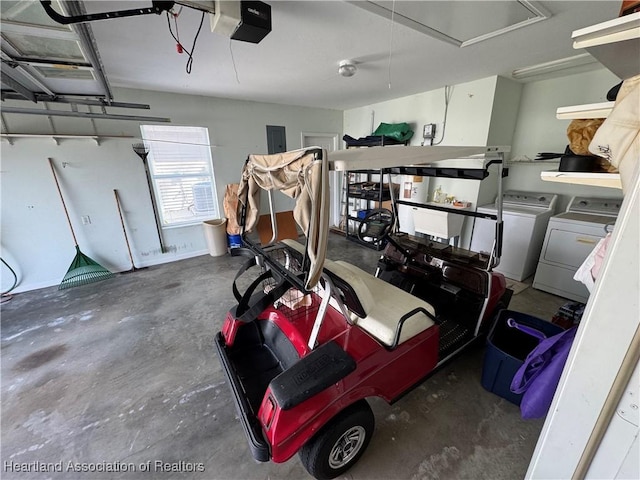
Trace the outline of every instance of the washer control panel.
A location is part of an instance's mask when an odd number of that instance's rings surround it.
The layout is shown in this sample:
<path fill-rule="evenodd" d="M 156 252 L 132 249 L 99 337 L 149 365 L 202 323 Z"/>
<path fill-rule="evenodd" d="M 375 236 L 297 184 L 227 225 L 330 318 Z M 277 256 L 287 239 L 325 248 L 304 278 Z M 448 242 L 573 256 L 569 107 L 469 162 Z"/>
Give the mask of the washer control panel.
<path fill-rule="evenodd" d="M 532 192 L 519 191 L 511 190 L 513 191 L 508 191 L 503 194 L 503 204 L 508 205 L 530 206 L 543 208 L 546 209 L 553 209 L 556 201 L 557 195 L 548 193 Z"/>

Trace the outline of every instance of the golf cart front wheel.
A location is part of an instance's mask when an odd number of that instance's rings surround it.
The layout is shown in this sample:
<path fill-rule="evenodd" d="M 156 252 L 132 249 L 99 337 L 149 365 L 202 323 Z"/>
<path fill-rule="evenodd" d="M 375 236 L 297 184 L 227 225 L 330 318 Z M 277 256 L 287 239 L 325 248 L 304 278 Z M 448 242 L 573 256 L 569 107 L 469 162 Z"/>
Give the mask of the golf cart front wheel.
<path fill-rule="evenodd" d="M 366 449 L 373 433 L 375 423 L 373 414 L 367 402 L 362 400 L 349 407 L 339 414 L 316 435 L 303 446 L 299 453 L 301 461 L 308 472 L 317 479 L 332 479 L 342 474 L 357 462 Z"/>

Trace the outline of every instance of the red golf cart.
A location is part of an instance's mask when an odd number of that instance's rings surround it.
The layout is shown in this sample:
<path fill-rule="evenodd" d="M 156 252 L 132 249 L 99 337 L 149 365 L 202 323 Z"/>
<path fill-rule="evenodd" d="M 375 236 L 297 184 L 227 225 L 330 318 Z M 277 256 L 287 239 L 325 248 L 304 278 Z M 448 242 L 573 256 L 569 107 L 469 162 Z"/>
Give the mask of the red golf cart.
<path fill-rule="evenodd" d="M 377 396 L 391 403 L 417 385 L 439 366 L 486 333 L 497 309 L 507 307 L 510 297 L 503 275 L 490 271 L 499 258 L 501 230 L 500 212 L 496 218 L 496 245 L 491 256 L 475 253 L 446 244 L 400 233 L 384 234 L 387 244 L 374 275 L 344 261 L 325 259 L 328 218 L 327 153 L 314 148 L 274 155 L 250 156 L 245 165 L 239 193 L 245 232 L 243 236 L 245 248 L 235 251 L 248 257 L 232 286 L 238 302 L 228 313 L 221 330 L 216 337 L 216 347 L 255 460 L 285 462 L 297 452 L 308 473 L 317 478 L 334 478 L 349 469 L 363 454 L 374 431 L 374 417 L 366 399 Z M 278 229 L 273 225 L 273 240 L 260 246 L 251 232 L 258 217 L 260 190 L 283 191 L 298 200 L 293 214 L 306 235 L 305 245 L 294 240 L 275 241 Z M 242 293 L 237 285 L 242 277 L 248 285 Z M 247 281 L 252 266 L 257 273 Z M 498 151 L 500 174 L 502 178 L 501 155 Z M 469 211 L 470 216 L 486 216 Z"/>

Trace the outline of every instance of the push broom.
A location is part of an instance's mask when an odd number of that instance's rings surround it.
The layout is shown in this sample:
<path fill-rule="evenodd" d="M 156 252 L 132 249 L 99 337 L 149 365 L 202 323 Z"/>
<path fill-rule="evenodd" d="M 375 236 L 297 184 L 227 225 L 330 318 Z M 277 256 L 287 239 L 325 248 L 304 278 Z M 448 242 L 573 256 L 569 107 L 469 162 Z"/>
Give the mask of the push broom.
<path fill-rule="evenodd" d="M 49 158 L 49 163 L 72 235 L 75 244 L 76 254 L 68 270 L 59 286 L 59 289 L 64 289 L 91 283 L 114 277 L 112 273 L 89 257 L 81 252 L 74 231 L 54 167 L 53 160 Z"/>

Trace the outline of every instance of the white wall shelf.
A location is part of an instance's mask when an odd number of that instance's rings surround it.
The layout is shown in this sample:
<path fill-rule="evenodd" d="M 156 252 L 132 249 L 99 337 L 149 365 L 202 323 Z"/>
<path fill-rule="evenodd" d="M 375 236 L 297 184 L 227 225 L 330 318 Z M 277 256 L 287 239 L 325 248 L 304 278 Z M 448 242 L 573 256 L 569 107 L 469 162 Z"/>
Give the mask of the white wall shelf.
<path fill-rule="evenodd" d="M 568 119 L 587 119 L 606 118 L 612 110 L 615 102 L 600 102 L 602 103 L 597 103 L 563 107 L 559 107 L 556 112 L 556 118 L 561 120 Z"/>
<path fill-rule="evenodd" d="M 26 138 L 31 138 L 50 139 L 57 145 L 59 145 L 61 140 L 93 140 L 99 147 L 101 140 L 106 139 L 121 139 L 134 138 L 136 137 L 123 135 L 119 136 L 105 135 L 77 135 L 55 134 L 16 134 L 2 133 L 0 136 L 1 139 L 6 141 L 12 146 L 15 139 Z"/>
<path fill-rule="evenodd" d="M 625 79 L 640 74 L 640 63 L 637 58 L 640 50 L 640 12 L 632 14 L 574 31 L 572 36 L 574 49 L 585 49 L 603 65 L 620 78 Z M 612 188 L 621 188 L 620 174 L 547 171 L 541 173 L 541 179 L 546 181 Z M 602 102 L 575 106 L 559 107 L 556 111 L 556 119 L 578 119 L 607 118 L 614 106 L 614 102 Z"/>
<path fill-rule="evenodd" d="M 622 79 L 626 79 L 640 74 L 640 63 L 638 59 L 638 52 L 640 48 L 640 11 L 622 17 L 574 31 L 572 36 L 574 49 L 585 49 L 610 71 Z"/>
<path fill-rule="evenodd" d="M 541 173 L 541 179 L 544 181 L 575 184 L 591 186 L 595 186 L 621 189 L 621 184 L 620 175 L 615 173 L 601 173 L 579 172 L 570 172 L 546 171 Z"/>

